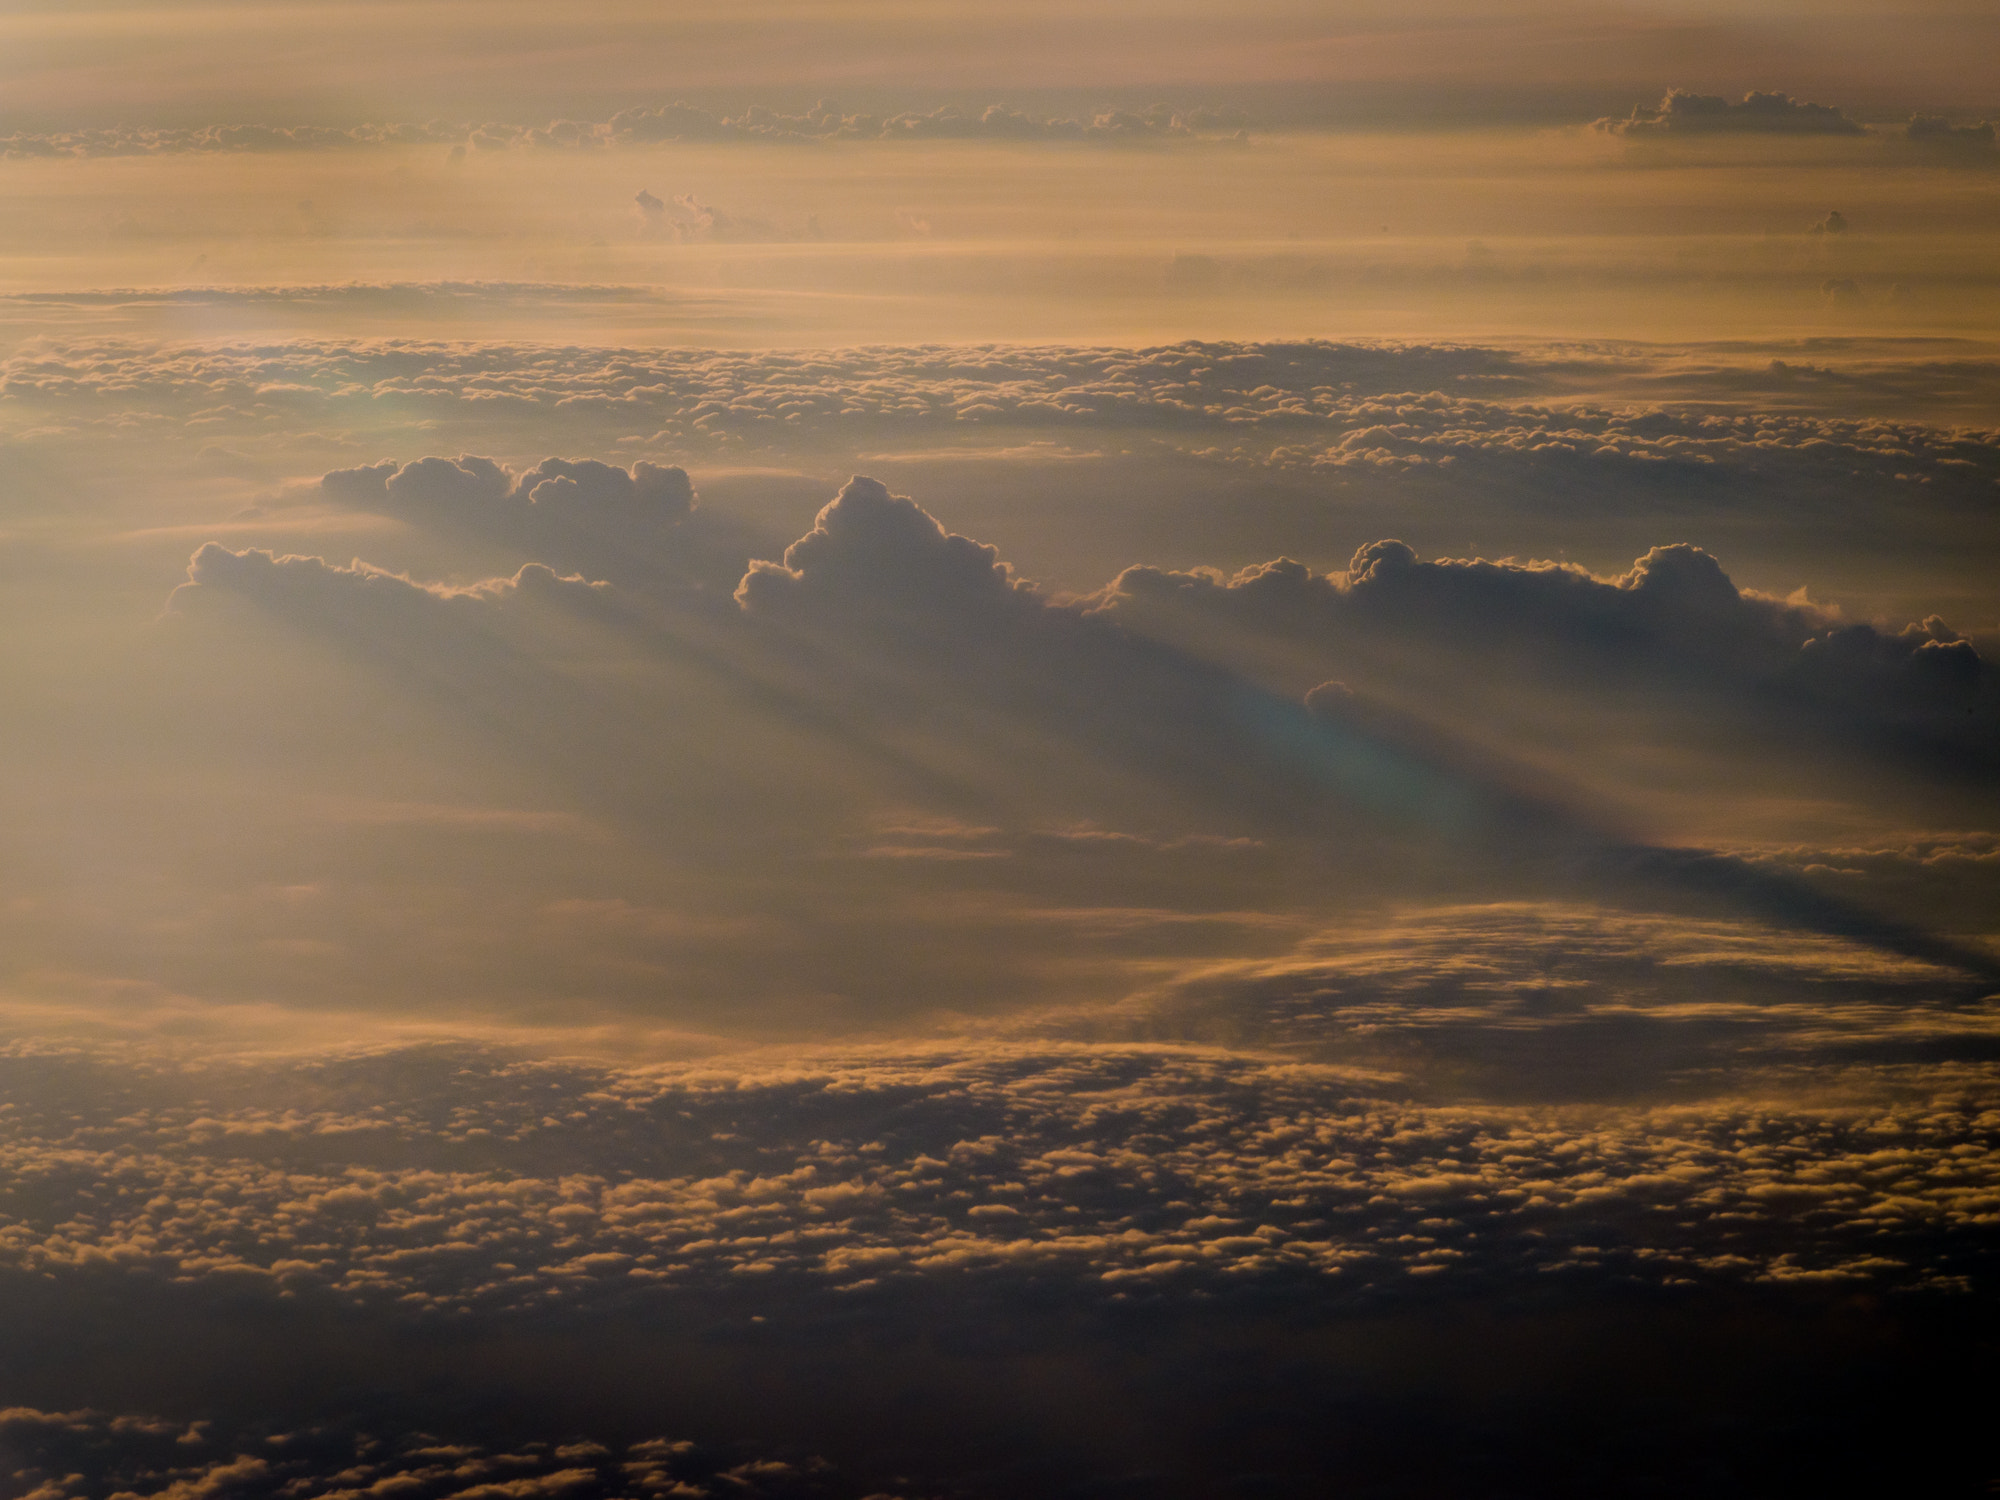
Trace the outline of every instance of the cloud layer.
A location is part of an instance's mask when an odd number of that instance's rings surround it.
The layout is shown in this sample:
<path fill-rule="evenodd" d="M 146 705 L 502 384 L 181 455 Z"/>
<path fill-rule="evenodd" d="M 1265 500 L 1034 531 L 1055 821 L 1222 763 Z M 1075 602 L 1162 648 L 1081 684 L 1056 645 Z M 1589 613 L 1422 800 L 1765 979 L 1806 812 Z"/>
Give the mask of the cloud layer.
<path fill-rule="evenodd" d="M 682 102 L 625 109 L 597 122 L 557 119 L 538 126 L 496 121 L 294 126 L 223 124 L 183 128 L 87 128 L 48 132 L 19 131 L 0 137 L 0 158 L 147 156 L 184 153 L 304 151 L 421 145 L 453 146 L 459 152 L 532 148 L 574 150 L 672 142 L 752 142 L 997 140 L 1108 143 L 1186 139 L 1238 132 L 1251 122 L 1242 110 L 1158 105 L 1143 109 L 1104 107 L 1078 118 L 1032 114 L 997 104 L 969 111 L 947 104 L 927 111 L 845 112 L 824 101 L 796 115 L 755 104 L 733 115 Z"/>

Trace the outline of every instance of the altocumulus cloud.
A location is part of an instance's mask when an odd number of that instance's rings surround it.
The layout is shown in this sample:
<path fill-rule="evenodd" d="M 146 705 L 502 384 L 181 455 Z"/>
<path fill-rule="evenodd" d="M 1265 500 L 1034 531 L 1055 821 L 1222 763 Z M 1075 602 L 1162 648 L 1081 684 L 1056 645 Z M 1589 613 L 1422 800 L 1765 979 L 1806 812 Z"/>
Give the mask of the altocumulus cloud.
<path fill-rule="evenodd" d="M 589 1440 L 564 1443 L 533 1441 L 489 1448 L 473 1443 L 447 1443 L 425 1433 L 381 1433 L 338 1421 L 294 1428 L 270 1423 L 227 1429 L 210 1419 L 179 1423 L 144 1414 L 11 1406 L 0 1410 L 0 1444 L 18 1466 L 11 1476 L 31 1500 L 71 1500 L 78 1496 L 158 1497 L 162 1500 L 244 1500 L 311 1495 L 333 1500 L 605 1500 L 611 1497 L 668 1495 L 692 1500 L 713 1494 L 781 1500 L 856 1495 L 822 1459 L 796 1463 L 656 1437 L 612 1448 Z"/>
<path fill-rule="evenodd" d="M 332 434 L 403 432 L 402 443 L 423 442 L 439 423 L 507 453 L 523 442 L 570 445 L 635 440 L 704 457 L 891 451 L 1035 430 L 1069 441 L 1124 433 L 1224 464 L 1382 483 L 1455 474 L 1464 487 L 1542 485 L 1553 502 L 1639 487 L 1654 505 L 1671 483 L 1680 508 L 1745 484 L 1798 490 L 1831 505 L 1881 483 L 1912 486 L 1908 502 L 1984 497 L 2000 476 L 1991 429 L 1843 414 L 1850 404 L 1925 404 L 1997 383 L 1992 365 L 1975 358 L 1907 359 L 1852 369 L 1777 360 L 1742 369 L 1617 350 L 1560 359 L 1472 347 L 1192 343 L 1152 349 L 926 348 L 806 352 L 590 351 L 556 346 L 297 342 L 278 345 L 179 349 L 111 342 L 22 350 L 0 363 L 0 412 L 17 431 L 121 436 L 173 416 L 208 441 L 273 436 L 304 421 Z M 1562 398 L 1579 380 L 1618 392 L 1611 402 Z"/>
<path fill-rule="evenodd" d="M 1969 1291 L 1988 1275 L 1997 1181 L 1991 1145 L 1990 1020 L 1894 1014 L 1883 1004 L 1831 1052 L 1818 1006 L 1767 1007 L 1754 1018 L 1762 1042 L 1684 1059 L 1697 1074 L 1719 1058 L 1738 1080 L 1680 1100 L 1431 1103 L 1422 1076 L 1229 1052 L 1212 1046 L 971 1038 L 636 1069 L 536 1062 L 439 1049 L 177 1073 L 85 1053 L 16 1048 L 7 1070 L 57 1079 L 72 1090 L 58 1112 L 38 1084 L 6 1118 L 5 1275 L 319 1299 L 426 1315 L 777 1298 L 833 1318 L 845 1299 L 943 1278 L 1011 1297 L 1035 1287 L 1080 1303 L 1230 1291 L 1364 1307 L 1419 1294 L 1419 1280 L 1498 1287 L 1559 1272 L 1595 1286 L 1811 1280 Z M 1453 1062 L 1452 1025 L 1504 1037 L 1521 1020 L 1465 991 L 1445 1001 L 1420 952 L 1398 976 L 1380 948 L 1353 954 L 1372 984 L 1371 1014 L 1346 1017 L 1432 1037 L 1439 1065 Z M 1812 1053 L 1845 1057 L 1850 1095 L 1836 1104 L 1803 1092 Z M 1903 1038 L 1917 1033 L 1966 1062 L 1919 1070 Z M 1717 967 L 1764 960 L 1754 931 L 1731 930 L 1735 954 L 1694 958 Z M 1675 981 L 1671 958 L 1660 1003 L 1716 1024 Z M 1933 979 L 1877 975 L 1875 994 L 1921 997 Z M 1629 967 L 1645 956 L 1613 928 L 1592 935 Z M 1496 942 L 1468 966 L 1504 991 Z M 1784 960 L 1811 982 L 1854 983 L 1794 955 Z M 1317 977 L 1329 1015 L 1342 971 L 1336 959 Z M 1629 1031 L 1610 1046 L 1648 1047 Z"/>

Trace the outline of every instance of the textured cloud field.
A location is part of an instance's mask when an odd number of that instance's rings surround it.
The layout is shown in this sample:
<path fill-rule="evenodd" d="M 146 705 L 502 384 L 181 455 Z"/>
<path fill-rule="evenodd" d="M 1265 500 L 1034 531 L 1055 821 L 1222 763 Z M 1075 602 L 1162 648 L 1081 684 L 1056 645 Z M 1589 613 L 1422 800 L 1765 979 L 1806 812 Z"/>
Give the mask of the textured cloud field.
<path fill-rule="evenodd" d="M 823 6 L 533 9 L 328 5 L 15 7 L 0 34 L 0 1048 L 0 1496 L 7 1500 L 946 1500 L 1988 1493 L 2000 1148 L 2000 197 L 1978 56 L 1991 22 L 1927 7 L 1798 15 L 1629 9 L 1313 6 L 1126 8 Z"/>
<path fill-rule="evenodd" d="M 696 354 L 438 343 L 168 347 L 90 342 L 22 350 L 1 390 L 17 484 L 65 499 L 16 522 L 14 653 L 6 1101 L 0 1272 L 12 1295 L 5 1438 L 22 1495 L 862 1495 L 1459 1493 L 1499 1483 L 1581 1495 L 1630 1481 L 1797 1493 L 1856 1466 L 1951 1493 L 1985 1472 L 1957 1440 L 1905 1452 L 1910 1425 L 1977 1390 L 1993 1246 L 2000 723 L 1986 520 L 1997 478 L 1982 358 L 1909 344 L 1794 350 L 1283 345 Z M 1826 1414 L 1893 1349 L 1912 1372 L 1860 1445 Z M 873 479 L 820 478 L 866 465 L 1053 566 L 1047 583 Z M 1453 557 L 1453 534 L 1573 540 L 1555 561 Z"/>

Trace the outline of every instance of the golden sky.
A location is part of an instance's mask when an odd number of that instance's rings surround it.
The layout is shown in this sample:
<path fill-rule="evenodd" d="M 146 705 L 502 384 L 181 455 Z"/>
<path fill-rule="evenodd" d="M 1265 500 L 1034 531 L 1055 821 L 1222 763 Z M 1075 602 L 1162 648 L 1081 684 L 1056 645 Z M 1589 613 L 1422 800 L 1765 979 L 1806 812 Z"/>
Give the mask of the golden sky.
<path fill-rule="evenodd" d="M 1993 5 L 1110 0 L 0 4 L 0 1500 L 945 1500 L 1679 1494 L 1984 1493 L 2000 1092 L 2000 155 Z"/>
<path fill-rule="evenodd" d="M 1714 92 L 1773 86 L 1826 93 L 1865 107 L 1973 107 L 1991 103 L 1990 57 L 2000 34 L 1990 7 L 1922 1 L 1889 5 L 1624 3 L 1398 4 L 1266 0 L 1233 6 L 1134 0 L 987 4 L 987 0 L 752 0 L 741 4 L 593 2 L 557 8 L 508 0 L 192 5 L 173 3 L 17 4 L 0 17 L 0 109 L 13 118 L 63 121 L 143 111 L 174 118 L 323 117 L 563 109 L 633 93 L 786 94 L 858 88 L 928 91 L 1303 85 L 1336 110 L 1345 89 L 1418 95 L 1434 110 L 1452 93 L 1491 97 L 1519 107 L 1536 92 L 1561 100 L 1661 87 L 1660 79 Z"/>

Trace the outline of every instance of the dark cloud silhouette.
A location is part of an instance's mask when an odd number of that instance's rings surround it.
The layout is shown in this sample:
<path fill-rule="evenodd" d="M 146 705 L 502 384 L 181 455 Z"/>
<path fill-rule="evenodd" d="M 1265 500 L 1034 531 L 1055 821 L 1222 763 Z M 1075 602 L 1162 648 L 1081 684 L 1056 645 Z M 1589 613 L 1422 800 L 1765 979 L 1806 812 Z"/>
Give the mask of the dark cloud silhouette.
<path fill-rule="evenodd" d="M 856 476 L 817 516 L 813 530 L 787 548 L 782 566 L 755 561 L 738 586 L 737 599 L 750 611 L 836 610 L 847 614 L 880 612 L 897 618 L 918 610 L 979 615 L 1029 600 L 1033 593 L 1000 561 L 997 549 L 948 532 L 909 497 L 893 496 L 878 480 Z"/>
<path fill-rule="evenodd" d="M 446 534 L 478 539 L 554 565 L 643 590 L 707 585 L 720 589 L 731 588 L 748 560 L 749 536 L 731 523 L 697 513 L 695 492 L 685 470 L 641 460 L 625 469 L 595 460 L 546 459 L 516 474 L 486 456 L 462 455 L 455 460 L 432 456 L 399 466 L 390 462 L 328 472 L 321 480 L 322 491 L 339 502 L 393 515 Z"/>
<path fill-rule="evenodd" d="M 1993 163 L 1996 153 L 1996 133 L 1994 124 L 1989 121 L 1961 124 L 1937 116 L 1915 115 L 1905 127 L 1904 139 L 1907 144 L 1931 157 L 1982 164 Z"/>
<path fill-rule="evenodd" d="M 1339 578 L 1283 560 L 1236 577 L 1130 568 L 1100 597 L 1055 604 L 1012 575 L 995 550 L 949 532 L 913 502 L 857 477 L 777 563 L 753 563 L 736 590 L 740 616 L 706 615 L 706 652 L 755 689 L 734 688 L 729 714 L 776 714 L 829 740 L 836 759 L 861 765 L 960 814 L 1087 818 L 1143 828 L 1167 807 L 1254 835 L 1337 842 L 1386 871 L 1405 868 L 1411 840 L 1451 851 L 1452 879 L 1527 881 L 1552 889 L 1581 876 L 1633 893 L 1715 902 L 1810 931 L 1840 933 L 1988 976 L 1987 958 L 1792 877 L 1723 855 L 1655 848 L 1571 807 L 1560 782 L 1536 784 L 1481 738 L 1382 710 L 1399 698 L 1314 695 L 1303 703 L 1201 654 L 1243 631 L 1382 680 L 1465 702 L 1565 700 L 1564 715 L 1638 714 L 1646 736 L 1738 750 L 1730 735 L 1786 744 L 1801 766 L 1844 756 L 1894 768 L 1904 781 L 1990 784 L 1997 694 L 1987 664 L 1938 619 L 1897 636 L 1840 624 L 1818 609 L 1741 594 L 1710 554 L 1688 545 L 1655 548 L 1616 580 L 1557 564 L 1424 562 L 1397 540 L 1364 546 Z M 295 614 L 335 592 L 345 608 L 395 607 L 388 637 L 411 609 L 507 599 L 527 582 L 550 596 L 597 591 L 544 569 L 462 591 L 427 590 L 377 572 L 207 548 L 195 559 L 193 588 L 218 585 Z M 640 481 L 622 471 L 551 461 L 510 484 L 495 464 L 433 460 L 387 474 L 385 465 L 328 479 L 461 503 L 511 495 L 558 508 L 583 492 L 578 473 L 628 507 Z M 604 784 L 604 754 L 630 736 L 573 730 L 616 718 L 608 702 L 536 733 Z M 686 655 L 685 627 L 631 621 L 619 628 L 644 651 Z M 296 609 L 267 585 L 294 576 L 302 589 Z M 632 763 L 613 782 L 633 787 L 645 773 Z"/>
<path fill-rule="evenodd" d="M 212 1419 L 180 1425 L 154 1416 L 13 1406 L 0 1411 L 0 1448 L 21 1463 L 12 1478 L 36 1481 L 20 1493 L 46 1500 L 82 1493 L 160 1497 L 164 1500 L 264 1500 L 310 1493 L 346 1500 L 592 1500 L 659 1494 L 692 1496 L 716 1493 L 775 1500 L 859 1495 L 860 1491 L 820 1459 L 791 1462 L 654 1437 L 612 1448 L 593 1441 L 525 1441 L 493 1448 L 419 1432 L 379 1434 L 346 1418 L 291 1429 L 269 1421 L 225 1429 Z"/>
<path fill-rule="evenodd" d="M 1249 1286 L 1283 1302 L 1328 1297 L 1352 1304 L 1417 1295 L 1411 1276 L 1476 1287 L 1564 1272 L 1589 1282 L 1838 1283 L 1962 1293 L 1989 1261 L 1981 1227 L 1996 1168 L 1953 1081 L 1910 1092 L 1909 1062 L 1954 1057 L 1968 1081 L 1991 1072 L 1993 1021 L 1942 1007 L 1939 976 L 1838 946 L 1799 951 L 1754 928 L 1603 919 L 1588 911 L 1480 909 L 1426 913 L 1386 932 L 1342 934 L 1293 964 L 1216 976 L 1096 1024 L 1217 1029 L 1257 1008 L 1278 1057 L 1167 1043 L 963 1038 L 630 1069 L 428 1049 L 129 1075 L 115 1059 L 76 1055 L 24 1096 L 3 1131 L 12 1168 L 0 1276 L 174 1284 L 434 1317 L 740 1300 L 757 1277 L 767 1305 L 825 1317 L 845 1293 L 939 1281 L 1015 1298 L 1037 1286 L 1071 1304 L 1101 1305 L 1140 1291 L 1182 1300 Z M 1784 1102 L 1785 1077 L 1802 1067 L 1851 1071 L 1853 1095 L 1837 1106 Z M 1476 1078 L 1502 1097 L 1431 1099 L 1483 1049 L 1498 1049 Z M 1375 1069 L 1303 1060 L 1297 1053 L 1370 1057 Z M 91 1186 L 108 1171 L 129 1191 L 103 1200 Z M 1869 1072 L 1903 1064 L 1893 1089 Z"/>
<path fill-rule="evenodd" d="M 1841 135 L 1858 136 L 1865 130 L 1836 107 L 1797 100 L 1781 92 L 1751 91 L 1738 101 L 1671 88 L 1656 108 L 1636 108 L 1629 117 L 1599 119 L 1596 128 L 1629 136 L 1735 134 Z"/>
<path fill-rule="evenodd" d="M 138 345 L 20 351 L 0 365 L 0 388 L 26 412 L 60 404 L 68 423 L 112 433 L 140 407 L 203 418 L 207 441 L 262 430 L 273 391 L 338 430 L 400 424 L 413 442 L 427 441 L 416 424 L 448 422 L 509 450 L 524 431 L 644 436 L 681 454 L 807 453 L 973 441 L 1030 428 L 1072 441 L 1117 432 L 1183 447 L 1210 462 L 1338 478 L 1445 480 L 1455 466 L 1472 483 L 1534 483 L 1558 496 L 1644 485 L 1653 505 L 1668 485 L 1682 507 L 1734 480 L 1850 494 L 1854 476 L 1984 491 L 2000 474 L 1983 430 L 1844 412 L 1846 403 L 1896 400 L 1923 407 L 1995 379 L 1989 361 L 1934 358 L 1855 371 L 1796 359 L 1666 369 L 1653 359 L 1535 360 L 1509 351 L 1433 346 L 1189 343 L 1148 350 L 967 348 L 766 352 L 584 350 L 534 345 L 355 343 L 170 353 Z M 1580 379 L 1621 389 L 1616 401 L 1580 401 L 1564 394 Z M 483 290 L 470 282 L 410 291 L 472 299 Z M 577 297 L 617 298 L 621 288 L 575 288 Z M 355 287 L 325 293 L 362 298 L 395 289 Z M 534 287 L 492 287 L 494 296 L 532 295 Z"/>
<path fill-rule="evenodd" d="M 1817 607 L 1741 593 L 1711 554 L 1687 544 L 1653 548 L 1620 578 L 1599 578 L 1571 564 L 1420 560 L 1408 545 L 1391 539 L 1360 548 L 1344 575 L 1321 575 L 1285 559 L 1234 576 L 1134 568 L 1120 575 L 1095 608 L 1184 642 L 1192 637 L 1173 617 L 1184 612 L 1298 642 L 1317 641 L 1334 669 L 1393 639 L 1397 672 L 1421 672 L 1432 690 L 1457 681 L 1462 691 L 1493 671 L 1583 694 L 1649 697 L 1671 712 L 1677 697 L 1705 716 L 1720 710 L 1754 720 L 1805 750 L 1837 723 L 1856 752 L 1897 747 L 1919 763 L 1936 756 L 1968 778 L 1991 779 L 2000 720 L 2000 683 L 1976 650 L 1936 616 L 1892 636 Z"/>

